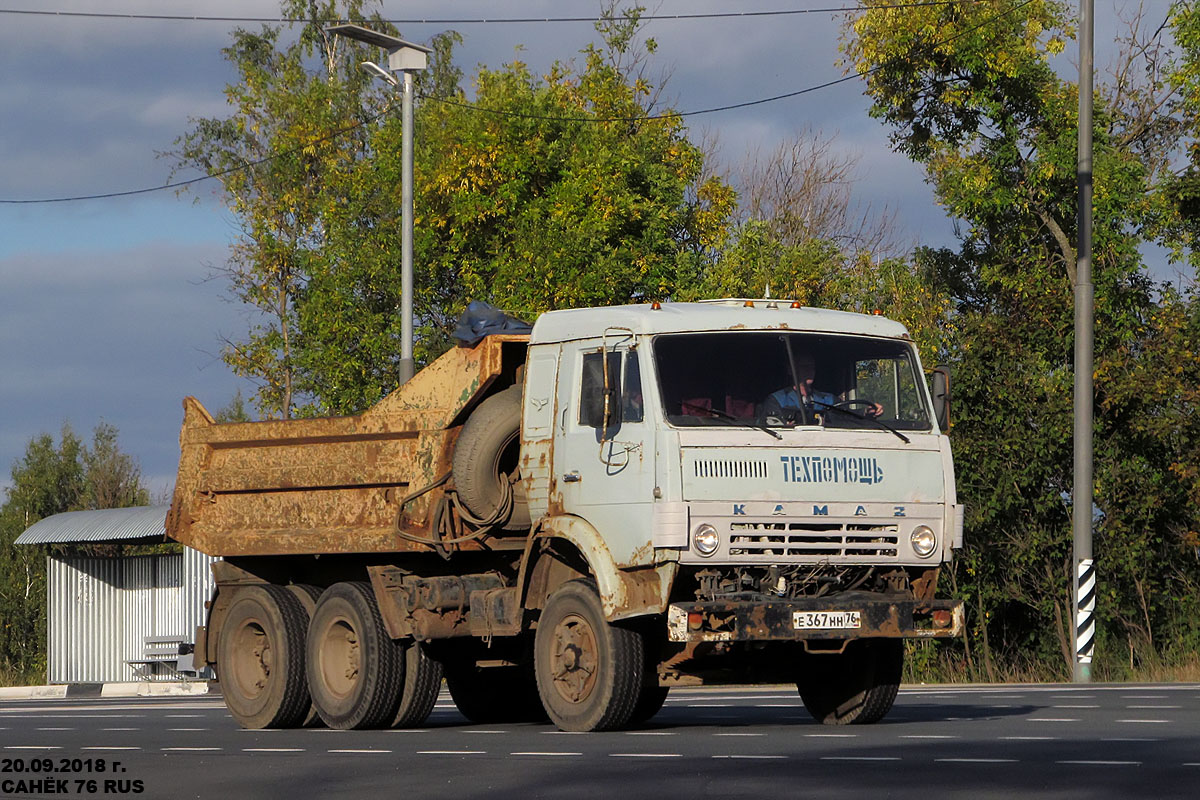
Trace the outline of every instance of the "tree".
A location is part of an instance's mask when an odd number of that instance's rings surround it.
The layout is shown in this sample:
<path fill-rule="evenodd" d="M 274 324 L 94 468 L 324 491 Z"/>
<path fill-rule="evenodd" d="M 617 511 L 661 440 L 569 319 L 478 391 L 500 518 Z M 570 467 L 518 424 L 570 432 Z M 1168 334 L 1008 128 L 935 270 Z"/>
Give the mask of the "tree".
<path fill-rule="evenodd" d="M 1075 253 L 1076 88 L 1057 76 L 1047 61 L 1071 34 L 1063 5 L 1044 1 L 993 0 L 982 3 L 901 9 L 874 6 L 855 18 L 847 31 L 848 60 L 866 78 L 874 114 L 892 126 L 894 147 L 923 164 L 943 206 L 967 223 L 960 252 L 926 253 L 934 283 L 954 299 L 952 352 L 957 363 L 954 442 L 961 497 L 966 504 L 969 548 L 949 582 L 969 602 L 971 635 L 965 656 L 988 677 L 1008 668 L 1062 676 L 1070 655 L 1072 314 Z M 1164 506 L 1162 497 L 1183 497 L 1181 448 L 1157 412 L 1130 398 L 1146 394 L 1143 369 L 1190 375 L 1188 305 L 1183 299 L 1157 303 L 1138 250 L 1140 232 L 1151 232 L 1165 214 L 1156 189 L 1166 140 L 1154 74 L 1137 92 L 1120 67 L 1116 85 L 1100 91 L 1094 135 L 1097 392 L 1097 553 L 1101 554 L 1101 633 L 1150 658 L 1162 650 L 1153 631 L 1195 629 L 1172 594 L 1196 579 L 1195 566 L 1179 559 L 1196 514 L 1184 505 Z M 1160 381 L 1150 396 L 1162 402 L 1171 418 L 1188 407 L 1163 396 Z M 1102 648 L 1108 670 L 1121 664 Z M 1130 407 L 1148 414 L 1134 421 Z"/>
<path fill-rule="evenodd" d="M 23 681 L 38 680 L 45 672 L 46 600 L 45 552 L 41 547 L 12 544 L 19 534 L 40 519 L 68 511 L 145 505 L 150 497 L 140 482 L 140 470 L 133 459 L 119 450 L 116 427 L 101 422 L 94 431 L 91 445 L 84 445 L 67 424 L 62 428 L 58 444 L 46 433 L 31 439 L 21 460 L 12 466 L 12 484 L 0 509 L 0 678 Z"/>

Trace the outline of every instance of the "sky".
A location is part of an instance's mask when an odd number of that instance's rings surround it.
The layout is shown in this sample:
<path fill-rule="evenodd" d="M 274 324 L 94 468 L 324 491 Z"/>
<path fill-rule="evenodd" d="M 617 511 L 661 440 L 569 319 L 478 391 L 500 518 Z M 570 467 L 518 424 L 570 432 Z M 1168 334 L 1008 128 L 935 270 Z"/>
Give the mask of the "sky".
<path fill-rule="evenodd" d="M 220 203 L 219 182 L 208 180 L 184 195 L 171 190 L 111 199 L 0 206 L 0 489 L 10 484 L 10 470 L 33 437 L 69 425 L 85 440 L 100 421 L 117 426 L 122 449 L 136 457 L 155 500 L 165 499 L 174 484 L 183 396 L 195 395 L 213 412 L 254 387 L 233 375 L 219 359 L 221 336 L 239 336 L 253 321 L 245 308 L 228 300 L 222 280 L 213 277 L 239 232 L 236 218 Z M 0 14 L 0 200 L 60 198 L 163 186 L 172 179 L 172 162 L 161 155 L 189 128 L 189 118 L 227 116 L 223 88 L 235 75 L 220 54 L 238 23 Z M 788 93 L 841 77 L 838 44 L 843 15 L 825 11 L 785 16 L 649 21 L 644 33 L 658 41 L 653 66 L 669 76 L 663 99 L 680 112 Z M 692 141 L 716 139 L 719 163 L 732 168 L 757 151 L 764 154 L 808 128 L 834 138 L 834 148 L 858 161 L 854 197 L 862 204 L 893 211 L 903 244 L 953 245 L 954 225 L 939 209 L 920 169 L 889 149 L 886 127 L 868 116 L 862 83 L 856 80 L 795 98 L 687 119 Z M 403 37 L 420 44 L 451 27 L 464 36 L 456 61 L 469 78 L 476 63 L 495 67 L 519 57 L 538 72 L 573 56 L 597 35 L 589 23 L 400 24 Z M 381 13 L 389 19 L 595 16 L 600 0 L 384 0 Z M 281 13 L 273 0 L 10 0 L 0 9 L 273 18 Z M 830 8 L 828 0 L 643 0 L 652 14 Z M 1097 66 L 1111 59 L 1114 1 L 1097 0 Z M 1056 68 L 1074 73 L 1073 44 Z"/>

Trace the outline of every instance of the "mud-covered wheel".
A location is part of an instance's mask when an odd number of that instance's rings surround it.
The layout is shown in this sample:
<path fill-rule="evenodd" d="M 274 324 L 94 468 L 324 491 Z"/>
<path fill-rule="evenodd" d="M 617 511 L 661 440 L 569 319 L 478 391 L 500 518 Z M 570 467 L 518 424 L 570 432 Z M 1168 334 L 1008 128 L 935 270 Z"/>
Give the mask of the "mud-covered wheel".
<path fill-rule="evenodd" d="M 312 701 L 320 717 L 330 728 L 341 729 L 377 728 L 390 725 L 397 715 L 404 679 L 404 654 L 400 645 L 388 636 L 370 585 L 363 582 L 342 582 L 329 587 L 318 600 L 308 631 L 307 644 L 307 675 Z"/>
<path fill-rule="evenodd" d="M 394 728 L 407 728 L 420 726 L 425 722 L 433 709 L 440 690 L 443 676 L 442 665 L 429 657 L 423 644 L 413 641 L 409 641 L 403 645 L 404 676 L 400 703 L 391 725 Z"/>
<path fill-rule="evenodd" d="M 459 712 L 471 722 L 483 724 L 543 721 L 546 717 L 532 670 L 527 667 L 500 667 L 478 668 L 473 664 L 457 664 L 446 668 L 447 688 Z"/>
<path fill-rule="evenodd" d="M 299 600 L 305 614 L 304 619 L 305 638 L 307 635 L 307 627 L 315 610 L 316 602 L 323 591 L 321 587 L 310 584 L 289 584 L 286 588 Z M 310 702 L 308 711 L 299 726 L 307 728 L 323 726 L 323 722 L 316 710 Z M 307 689 L 307 676 L 306 678 L 306 691 Z"/>
<path fill-rule="evenodd" d="M 303 722 L 310 709 L 310 698 L 305 677 L 304 658 L 305 654 L 304 639 L 308 618 L 301 604 L 291 592 L 279 586 L 265 585 L 240 588 L 230 607 L 220 630 L 217 655 L 217 673 L 227 707 L 234 718 L 243 728 L 295 728 Z"/>
<path fill-rule="evenodd" d="M 535 667 L 538 689 L 546 712 L 560 729 L 570 731 L 613 730 L 629 724 L 640 694 L 644 669 L 643 638 L 638 631 L 605 621 L 596 585 L 590 580 L 577 580 L 563 584 L 550 598 L 540 617 L 535 638 Z"/>
<path fill-rule="evenodd" d="M 801 660 L 801 670 L 796 686 L 807 710 L 819 722 L 830 725 L 867 724 L 878 722 L 890 711 L 897 695 L 902 673 L 904 653 L 903 639 L 876 639 L 851 642 L 841 654 L 806 654 Z"/>
<path fill-rule="evenodd" d="M 529 530 L 530 516 L 522 484 L 517 480 L 520 448 L 521 386 L 514 386 L 485 399 L 474 411 L 464 425 L 455 446 L 452 469 L 455 486 L 460 498 L 470 512 L 481 519 L 490 518 L 499 508 L 507 483 L 512 486 L 512 511 L 498 523 L 505 530 Z"/>

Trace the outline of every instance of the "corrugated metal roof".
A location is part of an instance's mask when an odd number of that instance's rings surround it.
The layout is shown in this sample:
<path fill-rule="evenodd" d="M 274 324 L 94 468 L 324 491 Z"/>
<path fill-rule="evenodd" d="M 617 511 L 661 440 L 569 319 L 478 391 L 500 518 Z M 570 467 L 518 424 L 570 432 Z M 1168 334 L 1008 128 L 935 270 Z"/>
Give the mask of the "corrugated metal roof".
<path fill-rule="evenodd" d="M 15 539 L 15 544 L 42 544 L 76 542 L 93 542 L 153 538 L 165 537 L 165 518 L 168 506 L 145 506 L 118 509 L 79 511 L 59 514 L 43 519 L 31 526 Z"/>

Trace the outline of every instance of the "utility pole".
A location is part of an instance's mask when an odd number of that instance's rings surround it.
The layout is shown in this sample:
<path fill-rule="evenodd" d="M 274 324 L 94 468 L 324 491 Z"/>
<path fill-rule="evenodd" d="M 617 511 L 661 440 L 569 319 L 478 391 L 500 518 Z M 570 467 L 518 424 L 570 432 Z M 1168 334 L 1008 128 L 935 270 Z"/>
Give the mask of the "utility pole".
<path fill-rule="evenodd" d="M 1093 94 L 1094 0 L 1081 0 L 1079 32 L 1079 101 L 1077 182 L 1078 186 L 1078 232 L 1077 277 L 1075 289 L 1074 466 L 1072 506 L 1073 520 L 1073 594 L 1075 617 L 1072 639 L 1074 645 L 1073 680 L 1082 683 L 1090 682 L 1095 629 L 1096 574 L 1092 550 L 1093 500 L 1093 364 L 1094 342 L 1094 291 L 1092 282 Z"/>
<path fill-rule="evenodd" d="M 402 233 L 401 256 L 402 283 L 401 332 L 401 358 L 398 377 L 401 386 L 411 379 L 414 373 L 413 344 L 413 122 L 413 103 L 414 89 L 412 71 L 425 69 L 432 49 L 356 25 L 345 24 L 326 27 L 327 32 L 384 48 L 388 54 L 388 72 L 372 62 L 365 62 L 361 65 L 369 72 L 385 80 L 402 91 Z M 394 77 L 396 72 L 404 73 L 402 81 Z"/>

